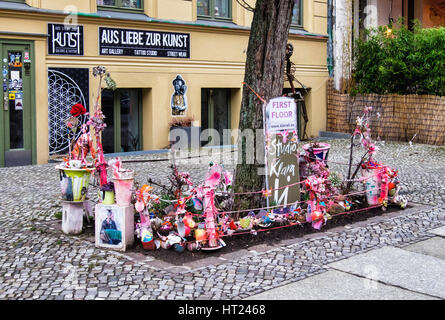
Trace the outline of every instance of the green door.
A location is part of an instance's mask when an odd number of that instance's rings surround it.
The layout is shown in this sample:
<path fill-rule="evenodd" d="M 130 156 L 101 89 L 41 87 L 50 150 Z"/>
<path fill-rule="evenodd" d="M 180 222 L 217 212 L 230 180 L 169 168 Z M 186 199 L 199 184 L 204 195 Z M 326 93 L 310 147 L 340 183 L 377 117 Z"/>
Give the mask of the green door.
<path fill-rule="evenodd" d="M 141 89 L 118 89 L 114 91 L 108 90 L 103 90 L 101 98 L 102 108 L 107 126 L 102 135 L 102 144 L 105 153 L 114 153 L 140 151 L 142 144 L 142 116 L 141 93 Z"/>
<path fill-rule="evenodd" d="M 1 62 L 2 70 L 2 98 L 0 116 L 0 167 L 5 166 L 13 166 L 28 165 L 32 164 L 35 156 L 33 148 L 33 124 L 32 120 L 34 111 L 32 73 L 31 44 L 19 44 L 14 41 L 6 41 L 0 41 Z"/>

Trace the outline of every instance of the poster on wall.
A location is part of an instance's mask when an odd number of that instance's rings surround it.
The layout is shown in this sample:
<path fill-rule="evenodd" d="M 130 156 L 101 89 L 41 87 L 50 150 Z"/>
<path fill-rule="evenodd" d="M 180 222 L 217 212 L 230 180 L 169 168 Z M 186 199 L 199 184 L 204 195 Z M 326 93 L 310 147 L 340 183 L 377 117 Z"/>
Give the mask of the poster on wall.
<path fill-rule="evenodd" d="M 300 200 L 300 191 L 299 178 L 298 134 L 297 129 L 296 104 L 293 98 L 279 97 L 270 100 L 266 107 L 265 124 L 266 134 L 267 180 L 269 189 L 273 189 L 272 198 L 278 205 L 291 204 Z"/>
<path fill-rule="evenodd" d="M 117 28 L 99 27 L 99 55 L 131 56 L 152 57 L 186 58 L 190 58 L 190 34 L 186 33 L 180 33 L 153 31 L 123 29 Z"/>
<path fill-rule="evenodd" d="M 188 107 L 187 100 L 186 92 L 187 90 L 187 86 L 184 80 L 181 75 L 177 75 L 175 79 L 172 82 L 174 90 L 173 94 L 172 94 L 170 107 L 171 107 L 172 116 L 184 116 Z"/>
<path fill-rule="evenodd" d="M 83 56 L 84 52 L 84 43 L 83 26 L 75 26 L 60 24 L 54 24 L 48 23 L 48 55 L 72 55 Z"/>

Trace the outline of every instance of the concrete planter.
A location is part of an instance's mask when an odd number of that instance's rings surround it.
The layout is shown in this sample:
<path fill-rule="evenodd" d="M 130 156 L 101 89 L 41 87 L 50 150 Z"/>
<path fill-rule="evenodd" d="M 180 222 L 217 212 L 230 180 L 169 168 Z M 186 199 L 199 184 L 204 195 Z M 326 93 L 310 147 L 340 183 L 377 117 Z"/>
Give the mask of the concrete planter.
<path fill-rule="evenodd" d="M 169 134 L 169 140 L 172 145 L 178 143 L 177 147 L 184 148 L 199 148 L 200 144 L 200 140 L 201 128 L 199 127 L 171 127 Z"/>

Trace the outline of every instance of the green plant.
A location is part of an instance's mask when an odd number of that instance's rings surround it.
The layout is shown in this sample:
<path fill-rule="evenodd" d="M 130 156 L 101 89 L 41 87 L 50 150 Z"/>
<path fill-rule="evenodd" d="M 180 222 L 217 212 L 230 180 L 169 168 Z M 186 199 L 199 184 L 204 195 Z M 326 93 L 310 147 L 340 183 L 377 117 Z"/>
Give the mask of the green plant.
<path fill-rule="evenodd" d="M 62 218 L 62 212 L 59 211 L 59 212 L 54 213 L 54 217 L 59 220 L 63 219 Z"/>
<path fill-rule="evenodd" d="M 372 93 L 381 94 L 428 94 L 445 96 L 445 27 L 422 29 L 417 21 L 412 32 L 399 20 L 395 26 L 383 26 L 376 29 L 366 30 L 360 39 L 356 42 L 354 54 L 353 86 L 351 90 L 351 95 Z M 393 32 L 388 32 L 389 28 Z"/>

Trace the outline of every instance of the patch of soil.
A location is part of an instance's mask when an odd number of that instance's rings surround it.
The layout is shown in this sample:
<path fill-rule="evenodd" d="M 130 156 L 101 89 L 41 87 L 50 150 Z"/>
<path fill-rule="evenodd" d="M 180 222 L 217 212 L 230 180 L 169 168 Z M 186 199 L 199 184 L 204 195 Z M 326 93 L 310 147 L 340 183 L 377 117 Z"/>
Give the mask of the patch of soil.
<path fill-rule="evenodd" d="M 251 247 L 262 244 L 268 246 L 274 247 L 282 241 L 292 239 L 297 239 L 309 234 L 317 233 L 321 234 L 334 228 L 356 223 L 374 217 L 403 210 L 396 206 L 389 206 L 385 212 L 380 208 L 375 208 L 365 211 L 341 215 L 332 218 L 319 230 L 314 229 L 310 223 L 272 230 L 262 229 L 266 231 L 257 232 L 257 235 L 249 234 L 242 234 L 223 237 L 226 246 L 218 250 L 212 251 L 197 251 L 191 252 L 186 249 L 183 253 L 176 252 L 172 249 L 144 250 L 139 239 L 135 237 L 135 244 L 128 251 L 142 254 L 150 256 L 154 258 L 177 266 L 186 264 L 190 262 L 211 257 L 218 257 L 222 255 L 233 253 L 243 249 L 248 249 Z M 405 210 L 414 206 L 408 205 Z"/>

